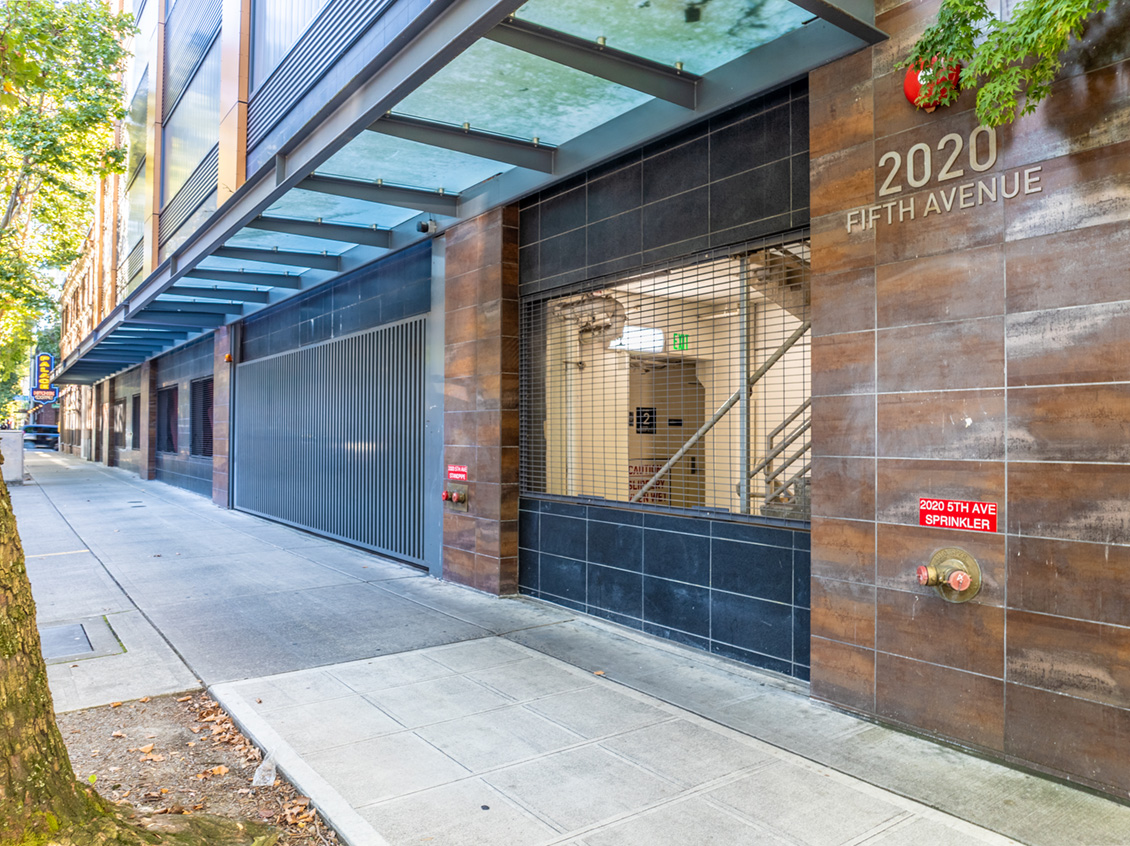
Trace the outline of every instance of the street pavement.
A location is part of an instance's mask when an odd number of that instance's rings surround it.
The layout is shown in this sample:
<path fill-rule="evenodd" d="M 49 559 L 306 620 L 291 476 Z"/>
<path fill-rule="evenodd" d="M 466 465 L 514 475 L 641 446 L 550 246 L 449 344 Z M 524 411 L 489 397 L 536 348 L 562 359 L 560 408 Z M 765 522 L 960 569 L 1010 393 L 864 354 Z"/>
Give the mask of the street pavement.
<path fill-rule="evenodd" d="M 418 570 L 240 512 L 220 509 L 195 494 L 53 452 L 28 452 L 25 484 L 11 489 L 49 659 L 49 678 L 57 712 L 206 687 L 351 846 L 426 844 L 433 846 L 690 846 L 748 844 L 908 846 L 1025 843 L 1040 846 L 1130 844 L 1130 806 L 859 719 L 809 700 L 803 685 L 529 599 L 497 599 L 430 578 Z"/>

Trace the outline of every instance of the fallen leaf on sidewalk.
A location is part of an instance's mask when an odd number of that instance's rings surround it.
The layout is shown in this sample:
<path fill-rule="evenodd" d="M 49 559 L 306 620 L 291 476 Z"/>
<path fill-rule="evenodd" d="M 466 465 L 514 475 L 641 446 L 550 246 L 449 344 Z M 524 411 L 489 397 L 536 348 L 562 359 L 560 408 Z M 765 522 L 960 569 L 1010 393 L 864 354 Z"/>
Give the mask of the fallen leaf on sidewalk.
<path fill-rule="evenodd" d="M 154 744 L 150 743 L 140 747 L 137 751 L 142 752 L 140 753 L 146 754 L 150 753 L 154 748 Z"/>

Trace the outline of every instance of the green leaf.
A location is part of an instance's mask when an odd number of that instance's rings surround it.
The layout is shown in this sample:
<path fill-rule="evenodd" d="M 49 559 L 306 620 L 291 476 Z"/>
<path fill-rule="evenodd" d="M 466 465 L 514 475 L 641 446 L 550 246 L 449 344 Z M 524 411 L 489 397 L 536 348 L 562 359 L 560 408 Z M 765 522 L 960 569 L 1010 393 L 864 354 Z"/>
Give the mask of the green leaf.
<path fill-rule="evenodd" d="M 1062 58 L 1072 39 L 1081 37 L 1088 18 L 1108 7 L 1108 0 L 1024 0 L 1012 7 L 1010 16 L 1003 21 L 991 14 L 984 0 L 943 0 L 936 22 L 926 30 L 900 66 L 930 65 L 937 56 L 965 64 L 960 80 L 962 88 L 976 90 L 976 113 L 981 123 L 988 126 L 999 126 L 1011 122 L 1021 115 L 1032 113 L 1051 92 L 1052 85 L 1062 66 Z M 945 106 L 958 98 L 959 91 L 952 91 L 940 100 Z M 938 98 L 928 93 L 925 84 L 919 104 Z"/>

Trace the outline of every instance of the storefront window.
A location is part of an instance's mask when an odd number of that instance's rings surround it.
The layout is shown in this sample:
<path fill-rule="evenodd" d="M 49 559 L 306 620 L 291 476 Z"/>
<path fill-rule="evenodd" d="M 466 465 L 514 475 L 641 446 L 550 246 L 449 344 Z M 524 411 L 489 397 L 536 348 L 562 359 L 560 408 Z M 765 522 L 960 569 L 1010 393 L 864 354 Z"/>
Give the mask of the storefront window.
<path fill-rule="evenodd" d="M 175 386 L 157 391 L 157 451 L 177 453 L 178 407 L 178 390 Z"/>
<path fill-rule="evenodd" d="M 615 277 L 524 304 L 522 483 L 525 491 L 672 507 L 808 520 L 810 468 L 809 247 L 804 239 L 770 246 L 730 248 L 621 277 Z"/>
<path fill-rule="evenodd" d="M 213 456 L 213 378 L 209 377 L 191 382 L 191 437 L 190 454 L 202 456 Z"/>

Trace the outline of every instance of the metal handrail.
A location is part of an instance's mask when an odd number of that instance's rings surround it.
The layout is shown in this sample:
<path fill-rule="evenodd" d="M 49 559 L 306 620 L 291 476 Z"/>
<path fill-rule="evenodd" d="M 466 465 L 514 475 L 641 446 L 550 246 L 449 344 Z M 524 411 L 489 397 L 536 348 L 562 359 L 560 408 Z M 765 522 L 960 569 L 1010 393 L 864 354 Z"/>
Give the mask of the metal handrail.
<path fill-rule="evenodd" d="M 795 474 L 782 484 L 773 492 L 767 493 L 763 500 L 763 504 L 767 506 L 771 504 L 773 497 L 778 495 L 778 491 L 785 490 L 797 481 L 807 475 L 813 465 L 809 462 Z"/>
<path fill-rule="evenodd" d="M 811 397 L 803 403 L 779 425 L 768 434 L 768 440 L 770 441 L 779 434 L 794 420 L 811 406 Z"/>
<path fill-rule="evenodd" d="M 795 452 L 776 469 L 765 477 L 766 483 L 770 482 L 775 479 L 781 474 L 788 469 L 810 449 L 810 444 L 805 443 L 799 450 Z M 788 485 L 782 485 L 783 488 Z"/>
<path fill-rule="evenodd" d="M 783 482 L 776 481 L 780 477 L 811 451 L 811 440 L 806 438 L 800 448 L 782 461 L 780 466 L 770 472 L 771 463 L 811 428 L 811 418 L 790 432 L 786 429 L 812 405 L 810 397 L 802 403 L 777 427 L 766 437 L 766 444 L 770 451 L 766 457 L 750 475 L 766 471 L 763 484 L 763 494 L 760 498 L 763 509 L 773 507 L 775 499 L 782 505 L 788 505 L 790 497 L 789 490 L 808 474 L 811 468 L 811 461 Z M 793 506 L 799 505 L 802 496 L 800 491 L 792 491 Z M 786 438 L 779 444 L 774 447 L 773 442 L 778 435 L 787 432 Z"/>
<path fill-rule="evenodd" d="M 769 453 L 763 461 L 750 471 L 749 477 L 752 478 L 763 470 L 779 455 L 799 437 L 811 428 L 811 421 L 806 421 L 803 425 L 796 430 L 785 440 Z M 786 461 L 783 466 L 788 466 L 795 458 L 795 457 Z M 810 445 L 806 444 L 804 448 L 801 452 L 807 451 Z M 772 435 L 769 436 L 771 442 Z"/>
<path fill-rule="evenodd" d="M 648 481 L 643 487 L 632 496 L 629 502 L 635 503 L 657 484 L 686 453 L 713 428 L 736 403 L 743 393 L 759 381 L 771 368 L 810 328 L 812 322 L 806 320 L 774 353 L 749 379 L 746 385 L 734 392 L 706 423 L 695 432 L 688 440 Z"/>

